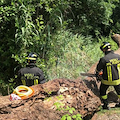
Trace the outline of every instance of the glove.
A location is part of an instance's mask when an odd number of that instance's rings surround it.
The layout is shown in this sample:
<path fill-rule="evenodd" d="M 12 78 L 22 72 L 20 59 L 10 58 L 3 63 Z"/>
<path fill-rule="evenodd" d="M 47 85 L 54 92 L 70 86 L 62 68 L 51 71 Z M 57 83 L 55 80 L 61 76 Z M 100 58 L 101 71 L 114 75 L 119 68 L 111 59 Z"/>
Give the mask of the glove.
<path fill-rule="evenodd" d="M 103 72 L 102 71 L 100 72 L 96 72 L 96 77 L 97 81 L 101 81 Z"/>

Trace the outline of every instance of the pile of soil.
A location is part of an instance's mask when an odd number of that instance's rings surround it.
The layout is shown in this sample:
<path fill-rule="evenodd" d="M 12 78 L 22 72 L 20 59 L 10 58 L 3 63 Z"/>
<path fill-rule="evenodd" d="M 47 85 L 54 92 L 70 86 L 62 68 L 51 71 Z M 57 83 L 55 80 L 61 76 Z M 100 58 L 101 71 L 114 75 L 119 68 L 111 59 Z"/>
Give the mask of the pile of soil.
<path fill-rule="evenodd" d="M 79 79 L 75 80 L 63 79 L 56 79 L 43 84 L 37 85 L 32 87 L 35 91 L 34 95 L 32 97 L 25 100 L 17 100 L 11 101 L 9 100 L 9 96 L 5 96 L 0 98 L 0 119 L 3 120 L 36 120 L 34 119 L 42 120 L 40 119 L 47 120 L 60 120 L 62 116 L 70 112 L 66 111 L 65 110 L 68 105 L 69 107 L 70 108 L 74 107 L 76 111 L 71 115 L 78 113 L 82 115 L 82 117 L 86 119 L 91 118 L 91 117 L 101 104 L 99 97 L 98 97 L 89 89 L 87 87 L 83 81 Z M 63 108 L 65 109 L 60 111 L 56 108 L 59 106 L 56 106 L 57 104 L 61 104 L 63 105 L 58 108 Z"/>

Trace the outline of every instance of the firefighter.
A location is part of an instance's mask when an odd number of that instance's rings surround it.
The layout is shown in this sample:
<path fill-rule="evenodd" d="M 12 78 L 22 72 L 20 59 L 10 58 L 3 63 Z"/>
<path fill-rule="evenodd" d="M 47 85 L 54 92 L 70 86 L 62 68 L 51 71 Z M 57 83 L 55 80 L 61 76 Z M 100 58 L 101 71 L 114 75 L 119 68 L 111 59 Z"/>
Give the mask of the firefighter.
<path fill-rule="evenodd" d="M 100 48 L 104 54 L 105 56 L 101 58 L 100 59 L 97 65 L 96 70 L 97 80 L 99 80 L 99 73 L 102 71 L 103 72 L 101 82 L 100 89 L 100 93 L 101 99 L 103 103 L 103 109 L 110 109 L 109 105 L 108 104 L 107 94 L 106 92 L 109 87 L 110 86 L 114 86 L 114 88 L 116 92 L 119 99 L 120 99 L 120 55 L 116 54 L 115 54 L 113 50 L 111 50 L 111 44 L 107 42 L 103 42 L 101 46 L 100 47 Z M 120 106 L 120 103 L 117 105 Z"/>
<path fill-rule="evenodd" d="M 33 85 L 45 83 L 46 80 L 45 79 L 43 73 L 43 71 L 35 65 L 38 55 L 37 54 L 32 52 L 33 53 L 30 53 L 26 59 L 27 59 L 28 66 L 27 64 L 25 68 L 21 68 L 18 72 L 18 78 L 16 82 L 17 82 L 17 86 L 23 84 L 21 85 L 32 86 Z"/>

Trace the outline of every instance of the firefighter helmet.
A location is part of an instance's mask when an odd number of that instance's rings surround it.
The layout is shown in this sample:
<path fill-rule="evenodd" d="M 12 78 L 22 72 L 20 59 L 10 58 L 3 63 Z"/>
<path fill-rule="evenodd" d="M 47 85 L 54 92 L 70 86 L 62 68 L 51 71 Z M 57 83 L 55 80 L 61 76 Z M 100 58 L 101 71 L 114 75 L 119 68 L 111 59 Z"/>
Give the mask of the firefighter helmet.
<path fill-rule="evenodd" d="M 103 50 L 101 51 L 106 50 L 111 48 L 111 44 L 108 42 L 103 42 L 101 46 L 100 45 L 100 49 Z"/>
<path fill-rule="evenodd" d="M 38 56 L 36 53 L 31 52 L 31 54 L 30 52 L 27 58 L 26 56 L 26 59 L 32 61 L 36 61 Z"/>

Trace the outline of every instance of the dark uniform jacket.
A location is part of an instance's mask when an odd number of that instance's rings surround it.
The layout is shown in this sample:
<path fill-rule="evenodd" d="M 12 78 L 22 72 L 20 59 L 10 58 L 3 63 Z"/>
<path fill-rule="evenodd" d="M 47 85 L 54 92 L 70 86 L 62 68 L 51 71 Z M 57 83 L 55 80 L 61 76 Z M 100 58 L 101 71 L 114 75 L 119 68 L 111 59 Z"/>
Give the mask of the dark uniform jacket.
<path fill-rule="evenodd" d="M 101 82 L 106 85 L 119 85 L 120 83 L 120 55 L 116 54 L 112 51 L 107 51 L 107 52 L 104 57 L 103 57 L 100 59 L 96 69 L 98 70 L 96 71 L 100 71 L 103 70 L 103 73 Z"/>
<path fill-rule="evenodd" d="M 45 80 L 42 70 L 37 67 L 36 66 L 34 63 L 30 63 L 30 64 L 25 67 L 26 68 L 21 68 L 18 72 L 18 76 L 17 85 L 24 84 L 22 85 L 31 86 L 33 85 L 45 83 Z"/>

